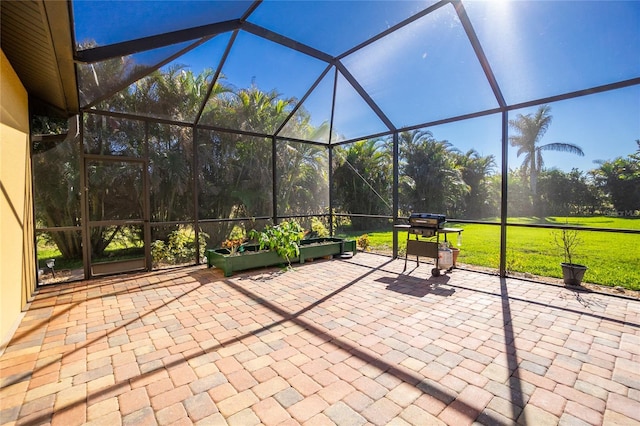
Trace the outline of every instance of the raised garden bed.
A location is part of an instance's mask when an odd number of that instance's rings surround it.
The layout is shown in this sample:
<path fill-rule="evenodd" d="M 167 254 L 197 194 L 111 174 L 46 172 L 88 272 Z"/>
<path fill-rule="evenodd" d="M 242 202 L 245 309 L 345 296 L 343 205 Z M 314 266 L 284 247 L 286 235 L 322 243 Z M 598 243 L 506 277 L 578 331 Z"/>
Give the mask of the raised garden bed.
<path fill-rule="evenodd" d="M 235 272 L 249 269 L 286 264 L 286 260 L 280 256 L 274 251 L 260 250 L 258 245 L 244 245 L 244 251 L 231 254 L 229 249 L 223 248 L 206 250 L 207 263 L 208 267 L 215 267 L 221 269 L 225 276 L 230 276 Z M 356 244 L 355 240 L 345 240 L 338 238 L 318 238 L 316 239 L 308 239 L 300 241 L 300 255 L 294 259 L 290 259 L 291 263 L 303 263 L 307 260 L 330 256 L 341 255 L 347 252 L 356 253 Z"/>

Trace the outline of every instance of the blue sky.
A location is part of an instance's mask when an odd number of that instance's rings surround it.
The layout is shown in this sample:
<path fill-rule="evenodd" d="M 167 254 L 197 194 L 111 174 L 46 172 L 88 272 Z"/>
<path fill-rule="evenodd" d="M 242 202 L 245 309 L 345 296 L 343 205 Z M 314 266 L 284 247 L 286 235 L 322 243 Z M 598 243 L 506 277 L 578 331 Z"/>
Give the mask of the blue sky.
<path fill-rule="evenodd" d="M 507 102 L 513 104 L 640 77 L 640 1 L 462 1 Z M 343 63 L 396 126 L 412 125 L 497 107 L 497 103 L 452 5 L 446 5 L 435 12 L 343 59 Z M 337 55 L 434 3 L 430 1 L 274 1 L 262 3 L 248 20 L 330 54 Z M 586 170 L 596 167 L 593 162 L 627 155 L 636 149 L 635 140 L 640 138 L 640 85 L 552 104 L 553 123 L 541 143 L 568 142 L 581 146 L 586 154 L 583 158 L 564 153 L 545 153 L 546 166 L 568 170 L 574 167 Z M 250 2 L 170 1 L 74 1 L 77 42 L 92 38 L 102 45 L 170 30 L 235 18 L 241 14 Z M 242 32 L 222 72 L 235 87 L 246 87 L 255 82 L 264 91 L 275 89 L 285 97 L 301 97 L 327 65 L 322 62 Z M 483 154 L 500 155 L 500 117 L 493 116 L 431 128 L 436 138 L 448 140 L 463 151 L 473 148 Z M 338 84 L 336 130 L 349 138 L 360 136 L 359 132 L 374 132 L 384 127 L 341 77 Z M 214 41 L 177 61 L 198 72 L 207 67 L 216 67 L 224 43 Z M 322 83 L 305 105 L 318 124 L 329 117 L 327 102 L 333 85 Z M 536 107 L 521 111 L 511 111 L 510 117 L 534 112 Z M 516 166 L 521 162 L 512 154 L 509 165 Z"/>

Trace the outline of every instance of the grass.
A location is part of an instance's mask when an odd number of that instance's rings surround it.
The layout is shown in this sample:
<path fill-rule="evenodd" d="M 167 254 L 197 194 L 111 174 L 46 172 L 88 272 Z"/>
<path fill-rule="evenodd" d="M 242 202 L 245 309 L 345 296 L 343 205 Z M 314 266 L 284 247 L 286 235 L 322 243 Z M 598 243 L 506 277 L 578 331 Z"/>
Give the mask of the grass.
<path fill-rule="evenodd" d="M 39 244 L 37 248 L 38 264 L 40 269 L 48 270 L 46 267 L 46 259 L 55 259 L 55 270 L 70 269 L 83 269 L 83 264 L 82 259 L 66 259 L 62 257 L 61 253 L 54 244 L 49 244 L 45 245 Z"/>
<path fill-rule="evenodd" d="M 39 268 L 48 271 L 46 264 L 46 260 L 51 259 L 55 259 L 55 271 L 70 269 L 83 269 L 83 263 L 82 258 L 76 259 L 65 259 L 54 244 L 40 244 L 37 248 L 38 260 Z M 126 248 L 119 247 L 106 249 L 103 257 L 93 259 L 94 263 L 109 261 L 115 261 L 133 259 L 143 257 L 144 253 L 141 247 L 130 247 Z"/>
<path fill-rule="evenodd" d="M 589 266 L 583 281 L 610 286 L 619 286 L 633 290 L 640 290 L 640 235 L 586 231 L 580 231 L 581 244 L 577 249 L 574 262 Z M 559 264 L 563 261 L 562 250 L 554 243 L 553 230 L 521 227 L 507 227 L 507 271 L 517 273 L 526 273 L 538 276 L 561 278 L 562 272 Z M 458 262 L 497 270 L 499 265 L 500 226 L 472 224 L 459 224 L 451 223 L 447 225 L 463 228 L 463 240 Z M 604 217 L 583 217 L 575 218 L 554 217 L 545 219 L 527 218 L 510 219 L 509 223 L 524 223 L 567 224 L 597 228 L 640 229 L 640 219 Z M 372 251 L 391 253 L 392 231 L 367 233 Z M 402 251 L 407 237 L 407 233 L 399 233 L 398 240 Z M 352 233 L 352 237 L 361 235 Z M 455 234 L 452 239 L 455 245 Z"/>
<path fill-rule="evenodd" d="M 640 235 L 632 234 L 579 231 L 582 244 L 578 247 L 574 262 L 589 266 L 583 281 L 610 286 L 619 286 L 633 290 L 640 290 Z M 561 278 L 562 274 L 559 263 L 563 261 L 561 249 L 555 245 L 553 236 L 554 230 L 511 226 L 507 230 L 507 271 L 517 273 L 527 273 L 537 276 Z M 447 225 L 464 229 L 460 254 L 458 259 L 458 263 L 480 266 L 497 270 L 499 266 L 499 252 L 500 230 L 499 226 L 474 224 L 459 224 L 451 223 Z M 509 219 L 509 223 L 567 224 L 595 228 L 640 229 L 640 219 L 606 217 L 602 216 L 569 218 L 562 217 Z M 38 262 L 43 268 L 45 259 L 56 258 L 56 270 L 82 268 L 82 260 L 64 260 L 54 245 L 38 245 Z M 390 254 L 392 250 L 392 231 L 379 232 L 366 232 L 372 251 Z M 397 235 L 402 256 L 407 234 L 402 232 Z M 338 235 L 342 237 L 360 237 L 364 232 Z M 450 234 L 455 245 L 457 236 Z"/>

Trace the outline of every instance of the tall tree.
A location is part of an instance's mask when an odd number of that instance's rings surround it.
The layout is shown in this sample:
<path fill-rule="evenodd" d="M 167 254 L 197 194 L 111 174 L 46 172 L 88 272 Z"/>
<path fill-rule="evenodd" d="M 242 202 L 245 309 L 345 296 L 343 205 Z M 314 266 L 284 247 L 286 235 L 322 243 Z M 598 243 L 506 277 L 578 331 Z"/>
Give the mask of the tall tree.
<path fill-rule="evenodd" d="M 439 141 L 435 139 L 430 131 L 418 130 L 408 132 L 403 132 L 399 134 L 400 146 L 400 182 L 399 187 L 401 203 L 400 209 L 409 212 L 422 212 L 443 213 L 452 217 L 458 212 L 460 201 L 463 195 L 469 192 L 469 186 L 463 181 L 461 168 L 456 164 L 455 155 L 456 151 L 447 140 Z"/>
<path fill-rule="evenodd" d="M 544 170 L 539 177 L 540 210 L 543 216 L 564 216 L 571 215 L 592 214 L 599 206 L 598 200 L 595 195 L 594 186 L 589 184 L 586 174 L 574 167 L 570 172 L 564 172 L 554 168 L 549 170 Z"/>
<path fill-rule="evenodd" d="M 277 160 L 276 169 L 278 178 L 277 183 L 277 193 L 278 215 L 313 214 L 321 214 L 326 212 L 328 207 L 328 149 L 323 146 L 287 141 L 282 141 L 277 144 Z"/>
<path fill-rule="evenodd" d="M 491 204 L 499 202 L 497 195 L 492 193 L 492 188 L 489 177 L 494 174 L 496 163 L 493 155 L 485 156 L 480 155 L 476 150 L 472 149 L 465 153 L 456 155 L 456 162 L 461 172 L 463 180 L 469 188 L 469 192 L 463 196 L 464 210 L 463 212 L 467 218 L 479 218 L 494 214 L 498 209 Z"/>
<path fill-rule="evenodd" d="M 335 148 L 334 153 L 333 187 L 335 204 L 346 213 L 372 215 L 391 214 L 391 197 L 392 169 L 391 150 L 388 144 L 382 139 L 369 139 L 350 144 L 347 148 L 339 147 Z M 381 220 L 354 216 L 352 220 L 352 227 L 358 230 L 373 229 L 379 225 Z"/>
<path fill-rule="evenodd" d="M 602 190 L 605 195 L 609 197 L 614 209 L 623 214 L 634 214 L 635 211 L 640 209 L 640 140 L 636 140 L 638 147 L 636 152 L 625 157 L 619 157 L 611 161 L 600 162 L 600 167 L 592 172 L 596 185 Z"/>
<path fill-rule="evenodd" d="M 572 153 L 580 156 L 584 156 L 584 152 L 579 146 L 569 143 L 565 143 L 557 142 L 541 145 L 540 142 L 550 125 L 552 120 L 550 113 L 551 108 L 547 105 L 541 105 L 535 113 L 526 115 L 518 114 L 514 120 L 509 120 L 510 126 L 519 133 L 509 137 L 511 146 L 518 148 L 517 157 L 524 155 L 523 162 L 521 168 L 524 177 L 528 177 L 530 190 L 534 198 L 537 194 L 537 178 L 544 165 L 542 154 L 543 151 L 555 151 Z"/>
<path fill-rule="evenodd" d="M 79 169 L 80 143 L 77 138 L 72 135 L 62 141 L 52 143 L 34 142 L 32 160 L 34 187 L 35 216 L 37 227 L 61 227 L 68 226 L 80 227 L 82 223 L 82 210 L 80 200 L 80 173 Z M 82 241 L 80 232 L 68 231 L 70 232 L 54 232 L 50 234 L 52 240 L 57 246 L 64 257 L 69 259 L 82 258 Z M 49 126 L 44 125 L 41 129 Z"/>

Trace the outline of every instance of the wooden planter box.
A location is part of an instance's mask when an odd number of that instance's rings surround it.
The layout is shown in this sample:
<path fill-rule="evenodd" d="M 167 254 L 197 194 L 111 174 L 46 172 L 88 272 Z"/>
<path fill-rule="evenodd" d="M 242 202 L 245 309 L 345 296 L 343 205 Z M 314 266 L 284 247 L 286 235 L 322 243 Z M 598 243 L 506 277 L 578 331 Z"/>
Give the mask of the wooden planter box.
<path fill-rule="evenodd" d="M 278 255 L 275 251 L 259 250 L 259 245 L 245 245 L 243 252 L 231 255 L 229 250 L 225 248 L 206 250 L 207 263 L 208 267 L 214 266 L 222 270 L 225 276 L 230 276 L 235 272 L 244 270 L 277 265 L 286 264 L 286 260 Z M 355 240 L 345 240 L 337 238 L 319 238 L 300 241 L 300 256 L 293 259 L 291 259 L 291 263 L 304 263 L 306 260 L 341 254 L 345 252 L 356 252 L 356 244 Z"/>
<path fill-rule="evenodd" d="M 348 252 L 356 253 L 356 240 L 346 240 L 338 238 L 318 238 L 316 239 L 310 239 L 302 240 L 300 244 L 300 257 L 299 262 L 303 263 L 308 259 L 322 258 L 322 257 L 338 255 Z"/>
<path fill-rule="evenodd" d="M 146 262 L 144 258 L 140 259 L 131 259 L 108 262 L 94 263 L 91 266 L 91 272 L 93 276 L 128 272 L 146 269 Z"/>

